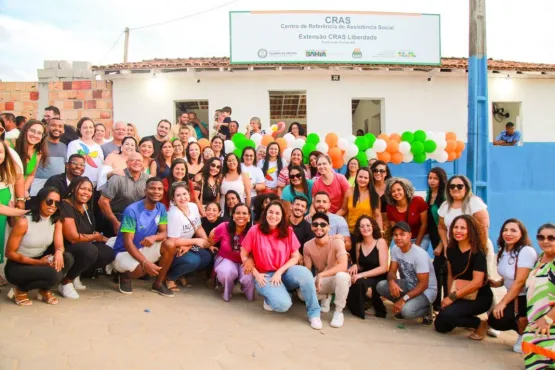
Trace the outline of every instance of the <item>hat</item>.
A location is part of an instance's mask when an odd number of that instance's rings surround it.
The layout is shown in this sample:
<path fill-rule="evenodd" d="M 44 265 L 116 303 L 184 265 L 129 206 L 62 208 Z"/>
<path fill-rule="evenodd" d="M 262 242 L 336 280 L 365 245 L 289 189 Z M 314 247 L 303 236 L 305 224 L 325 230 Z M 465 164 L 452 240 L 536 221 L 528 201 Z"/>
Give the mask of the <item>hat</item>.
<path fill-rule="evenodd" d="M 411 228 L 409 224 L 403 221 L 399 222 L 398 222 L 393 226 L 392 231 L 393 231 L 397 228 L 403 229 L 402 230 L 407 232 L 411 232 Z"/>

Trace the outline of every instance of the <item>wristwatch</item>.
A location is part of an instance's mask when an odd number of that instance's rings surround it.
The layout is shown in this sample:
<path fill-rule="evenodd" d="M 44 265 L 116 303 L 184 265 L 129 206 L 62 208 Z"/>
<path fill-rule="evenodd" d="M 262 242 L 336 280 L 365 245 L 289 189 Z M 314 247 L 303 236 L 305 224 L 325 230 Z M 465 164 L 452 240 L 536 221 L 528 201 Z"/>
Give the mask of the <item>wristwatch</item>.
<path fill-rule="evenodd" d="M 546 314 L 546 315 L 543 316 L 543 317 L 547 324 L 551 326 L 552 324 L 553 326 L 554 321 L 553 319 Z"/>
<path fill-rule="evenodd" d="M 408 294 L 407 294 L 403 296 L 403 299 L 406 303 L 410 298 Z"/>

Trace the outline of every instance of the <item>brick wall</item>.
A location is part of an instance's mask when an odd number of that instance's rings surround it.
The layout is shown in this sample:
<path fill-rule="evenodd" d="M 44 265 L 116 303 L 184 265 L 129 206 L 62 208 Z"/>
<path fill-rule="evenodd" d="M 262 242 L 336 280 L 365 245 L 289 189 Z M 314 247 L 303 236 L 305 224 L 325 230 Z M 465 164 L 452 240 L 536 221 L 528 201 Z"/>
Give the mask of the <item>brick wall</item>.
<path fill-rule="evenodd" d="M 0 112 L 7 112 L 12 113 L 16 116 L 22 115 L 30 119 L 39 117 L 42 118 L 42 116 L 38 111 L 38 105 L 39 95 L 37 82 L 0 82 Z"/>

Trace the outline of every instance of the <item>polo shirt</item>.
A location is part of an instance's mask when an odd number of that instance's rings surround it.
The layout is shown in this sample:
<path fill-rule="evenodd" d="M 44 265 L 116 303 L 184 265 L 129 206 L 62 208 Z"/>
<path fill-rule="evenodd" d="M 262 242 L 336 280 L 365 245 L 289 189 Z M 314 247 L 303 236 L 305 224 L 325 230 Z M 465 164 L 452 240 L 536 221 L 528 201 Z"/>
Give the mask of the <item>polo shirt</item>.
<path fill-rule="evenodd" d="M 506 131 L 507 130 L 504 130 L 497 136 L 496 141 L 501 141 L 499 140 L 509 143 L 515 143 L 521 140 L 521 133 L 517 130 L 516 129 L 512 135 L 508 135 Z"/>
<path fill-rule="evenodd" d="M 101 187 L 100 191 L 102 195 L 110 200 L 110 205 L 114 214 L 119 219 L 118 215 L 122 214 L 127 206 L 144 198 L 146 183 L 149 177 L 146 173 L 142 172 L 138 180 L 135 181 L 128 169 L 124 169 L 125 176 L 121 176 L 115 175 L 111 177 L 105 185 Z"/>

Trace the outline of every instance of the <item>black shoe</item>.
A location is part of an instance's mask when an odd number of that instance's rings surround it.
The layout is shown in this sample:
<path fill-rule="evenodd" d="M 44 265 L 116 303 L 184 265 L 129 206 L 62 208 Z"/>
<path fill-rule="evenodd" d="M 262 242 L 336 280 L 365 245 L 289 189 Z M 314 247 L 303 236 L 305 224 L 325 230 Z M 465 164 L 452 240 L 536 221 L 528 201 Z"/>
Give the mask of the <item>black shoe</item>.
<path fill-rule="evenodd" d="M 127 277 L 123 274 L 119 274 L 119 290 L 122 294 L 131 295 L 133 292 L 131 281 L 131 279 Z"/>
<path fill-rule="evenodd" d="M 433 324 L 433 318 L 428 316 L 426 316 L 421 318 L 421 324 L 426 325 L 424 326 L 429 326 Z"/>
<path fill-rule="evenodd" d="M 401 313 L 397 313 L 399 314 L 395 314 L 394 317 L 395 320 L 404 320 L 404 318 Z"/>
<path fill-rule="evenodd" d="M 165 297 L 174 297 L 174 293 L 167 287 L 165 283 L 160 283 L 162 284 L 158 285 L 156 283 L 152 285 L 151 291 L 155 292 Z"/>

